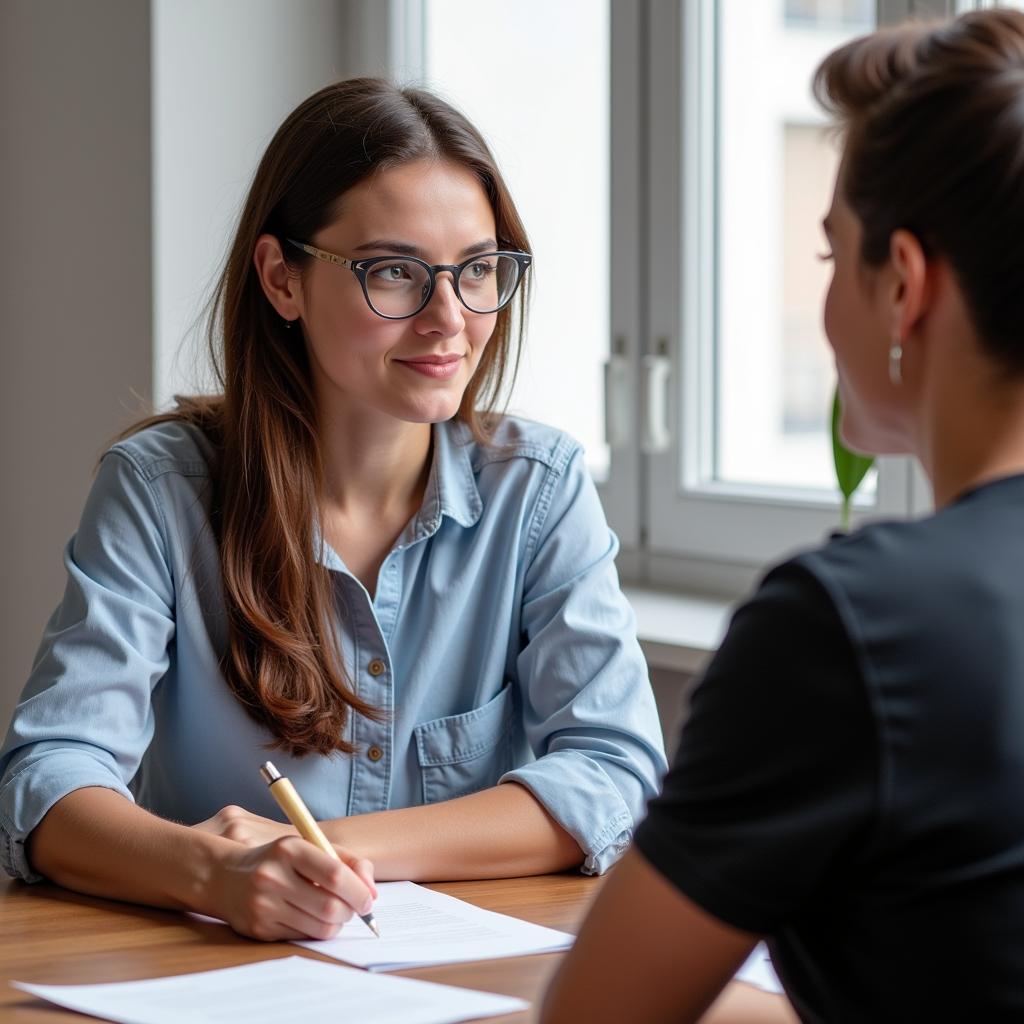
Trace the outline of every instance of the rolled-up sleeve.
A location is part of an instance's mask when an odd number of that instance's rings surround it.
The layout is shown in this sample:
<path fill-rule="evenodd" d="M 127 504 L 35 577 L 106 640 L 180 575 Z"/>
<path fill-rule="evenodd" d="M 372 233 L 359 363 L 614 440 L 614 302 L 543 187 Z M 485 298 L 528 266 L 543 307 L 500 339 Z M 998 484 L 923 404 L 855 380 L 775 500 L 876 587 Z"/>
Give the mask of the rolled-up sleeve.
<path fill-rule="evenodd" d="M 612 865 L 628 845 L 648 799 L 655 794 L 666 767 L 662 736 L 646 665 L 636 637 L 634 613 L 619 588 L 614 560 L 619 545 L 607 522 L 579 448 L 573 444 L 562 461 L 551 468 L 539 495 L 529 537 L 523 597 L 522 624 L 525 643 L 517 662 L 526 734 L 537 760 L 503 775 L 502 782 L 514 781 L 527 787 L 584 851 L 583 872 L 598 875 Z"/>
<path fill-rule="evenodd" d="M 160 509 L 150 481 L 128 453 L 115 448 L 103 458 L 77 532 L 65 550 L 67 584 L 63 600 L 50 620 L 0 754 L 0 858 L 7 873 L 32 881 L 38 878 L 25 857 L 25 840 L 51 807 L 70 792 L 85 787 L 107 787 L 131 799 L 129 787 L 153 734 L 152 690 L 166 672 L 174 629 L 174 591 Z"/>

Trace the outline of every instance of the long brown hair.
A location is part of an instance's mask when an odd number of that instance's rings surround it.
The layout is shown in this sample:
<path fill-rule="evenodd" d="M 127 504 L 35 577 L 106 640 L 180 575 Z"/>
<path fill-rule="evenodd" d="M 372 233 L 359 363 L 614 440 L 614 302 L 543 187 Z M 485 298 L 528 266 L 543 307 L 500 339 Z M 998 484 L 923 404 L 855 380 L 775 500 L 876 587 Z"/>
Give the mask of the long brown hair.
<path fill-rule="evenodd" d="M 323 488 L 319 431 L 307 355 L 301 331 L 288 330 L 263 293 L 252 260 L 257 239 L 266 232 L 277 236 L 289 262 L 301 271 L 309 257 L 285 244 L 285 238 L 309 239 L 335 218 L 340 196 L 375 171 L 424 158 L 447 159 L 475 173 L 493 208 L 499 247 L 530 251 L 525 230 L 492 156 L 478 131 L 456 109 L 424 90 L 396 87 L 381 79 L 361 78 L 330 85 L 303 102 L 281 125 L 259 164 L 211 304 L 209 343 L 222 395 L 179 399 L 177 410 L 137 424 L 131 432 L 156 422 L 185 421 L 200 427 L 215 444 L 211 520 L 217 537 L 228 625 L 228 647 L 222 659 L 223 677 L 249 714 L 276 737 L 274 745 L 295 754 L 355 751 L 343 735 L 351 712 L 380 721 L 381 713 L 352 690 L 341 659 L 336 608 L 328 571 L 314 559 Z M 512 305 L 502 310 L 457 414 L 481 443 L 489 441 L 497 408 L 518 367 L 528 297 L 525 281 Z"/>
<path fill-rule="evenodd" d="M 888 260 L 891 234 L 900 227 L 915 234 L 928 256 L 942 256 L 955 271 L 982 345 L 1001 365 L 1016 375 L 1024 370 L 1024 12 L 994 9 L 965 14 L 949 23 L 901 26 L 858 39 L 830 54 L 815 73 L 814 91 L 820 103 L 841 120 L 846 137 L 843 195 L 863 225 L 862 260 L 872 267 Z"/>

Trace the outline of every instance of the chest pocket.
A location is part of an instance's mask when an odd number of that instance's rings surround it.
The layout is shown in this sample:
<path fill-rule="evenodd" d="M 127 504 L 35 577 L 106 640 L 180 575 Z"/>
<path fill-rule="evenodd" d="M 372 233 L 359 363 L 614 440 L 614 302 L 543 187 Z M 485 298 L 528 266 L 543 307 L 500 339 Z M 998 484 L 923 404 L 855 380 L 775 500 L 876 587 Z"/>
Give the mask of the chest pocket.
<path fill-rule="evenodd" d="M 512 687 L 507 683 L 498 695 L 481 707 L 462 714 L 432 720 L 415 727 L 416 748 L 421 771 L 424 803 L 433 803 L 472 793 L 495 785 L 502 774 L 511 769 L 511 734 L 514 706 Z"/>

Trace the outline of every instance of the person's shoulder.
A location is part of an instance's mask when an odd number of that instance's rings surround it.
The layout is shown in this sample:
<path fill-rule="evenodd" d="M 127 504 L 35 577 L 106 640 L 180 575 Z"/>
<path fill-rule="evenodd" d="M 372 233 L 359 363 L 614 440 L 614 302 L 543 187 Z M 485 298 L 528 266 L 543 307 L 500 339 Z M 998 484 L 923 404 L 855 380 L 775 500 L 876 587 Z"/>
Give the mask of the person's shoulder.
<path fill-rule="evenodd" d="M 189 477 L 209 477 L 213 454 L 211 442 L 199 427 L 184 420 L 175 419 L 152 424 L 121 439 L 110 447 L 104 457 L 116 454 L 127 460 L 149 482 L 164 474 L 173 474 Z"/>
<path fill-rule="evenodd" d="M 504 415 L 495 423 L 489 439 L 485 444 L 475 441 L 464 424 L 452 424 L 452 429 L 456 432 L 461 443 L 468 444 L 474 470 L 478 475 L 486 466 L 524 462 L 537 463 L 558 474 L 562 473 L 575 457 L 582 452 L 582 446 L 570 435 L 557 428 L 518 416 Z"/>
<path fill-rule="evenodd" d="M 875 590 L 884 587 L 895 593 L 908 588 L 918 590 L 931 579 L 948 581 L 988 571 L 985 563 L 999 546 L 1007 511 L 986 497 L 979 503 L 958 503 L 922 518 L 898 521 L 883 521 L 866 525 L 848 534 L 837 534 L 825 545 L 800 555 L 796 560 L 819 578 L 841 581 L 848 587 L 863 585 Z M 1012 510 L 1010 533 L 1019 535 L 1019 517 L 1024 511 L 1024 506 Z"/>
<path fill-rule="evenodd" d="M 909 628 L 915 620 L 922 629 L 955 622 L 964 612 L 964 605 L 1001 599 L 1005 583 L 1016 593 L 1012 580 L 1024 573 L 1024 532 L 1018 527 L 1024 504 L 1000 502 L 998 495 L 983 495 L 975 502 L 961 502 L 921 519 L 870 524 L 848 535 L 838 536 L 820 548 L 799 555 L 792 561 L 813 575 L 825 589 L 846 622 L 880 622 L 897 618 Z"/>
<path fill-rule="evenodd" d="M 928 576 L 937 569 L 935 555 L 943 546 L 936 541 L 935 525 L 928 520 L 912 521 L 887 521 L 870 524 L 849 533 L 836 533 L 822 546 L 798 554 L 769 573 L 769 578 L 775 573 L 791 574 L 795 571 L 808 574 L 825 591 L 840 610 L 852 603 L 859 604 L 867 597 L 874 603 L 880 595 L 887 594 L 897 601 L 900 594 L 919 587 L 923 573 Z"/>
<path fill-rule="evenodd" d="M 931 547 L 931 531 L 925 521 L 885 521 L 869 524 L 848 533 L 836 532 L 820 547 L 806 551 L 796 556 L 792 561 L 814 574 L 862 574 L 875 578 L 879 571 L 888 572 L 919 557 L 923 548 Z"/>

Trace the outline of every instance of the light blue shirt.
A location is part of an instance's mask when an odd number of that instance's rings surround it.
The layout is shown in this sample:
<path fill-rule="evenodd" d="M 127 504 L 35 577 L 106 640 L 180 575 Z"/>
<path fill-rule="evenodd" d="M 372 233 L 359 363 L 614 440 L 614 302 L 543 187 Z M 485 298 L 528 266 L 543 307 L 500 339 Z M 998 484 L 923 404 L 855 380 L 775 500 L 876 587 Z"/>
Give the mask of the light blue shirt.
<path fill-rule="evenodd" d="M 554 429 L 506 417 L 490 446 L 481 446 L 455 421 L 434 426 L 433 462 L 423 504 L 381 565 L 374 598 L 325 543 L 318 557 L 332 574 L 343 660 L 357 694 L 390 714 L 380 724 L 352 714 L 346 728 L 357 754 L 294 758 L 269 748 L 273 737 L 250 718 L 229 690 L 217 666 L 227 639 L 217 551 L 208 517 L 210 448 L 200 432 L 178 423 L 155 426 L 117 444 L 104 456 L 78 531 L 66 548 L 67 590 L 47 629 L 0 756 L 0 855 L 7 872 L 33 880 L 23 841 L 55 801 L 86 785 L 110 788 L 167 818 L 194 824 L 230 803 L 282 820 L 257 768 L 269 756 L 291 778 L 318 820 L 446 800 L 510 780 L 525 785 L 584 850 L 586 873 L 603 872 L 624 850 L 666 767 L 659 724 L 631 609 L 619 590 L 614 560 L 618 545 L 606 522 L 578 444 Z"/>

